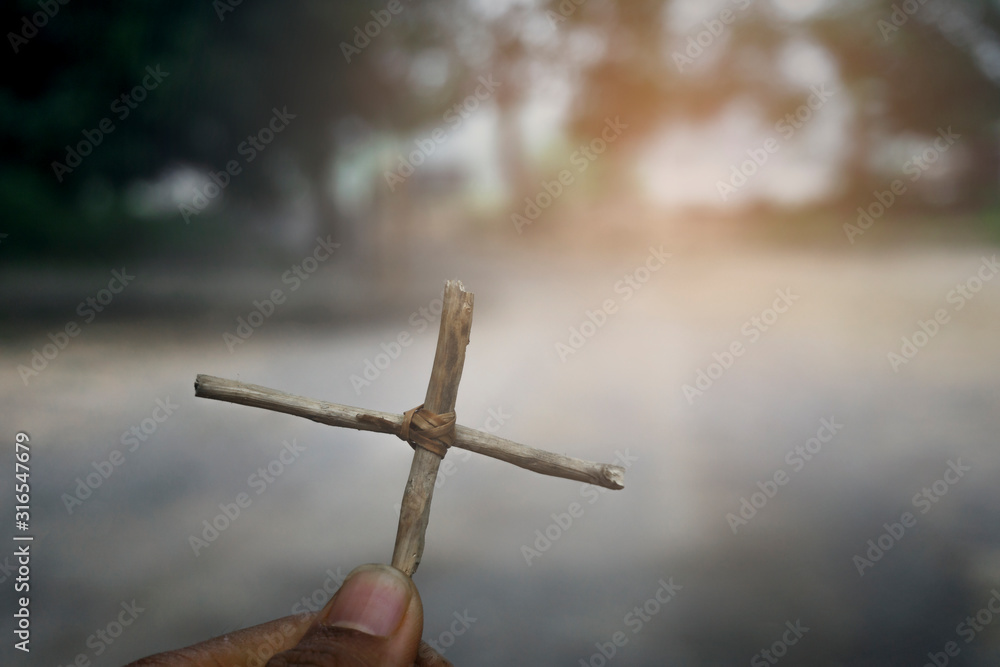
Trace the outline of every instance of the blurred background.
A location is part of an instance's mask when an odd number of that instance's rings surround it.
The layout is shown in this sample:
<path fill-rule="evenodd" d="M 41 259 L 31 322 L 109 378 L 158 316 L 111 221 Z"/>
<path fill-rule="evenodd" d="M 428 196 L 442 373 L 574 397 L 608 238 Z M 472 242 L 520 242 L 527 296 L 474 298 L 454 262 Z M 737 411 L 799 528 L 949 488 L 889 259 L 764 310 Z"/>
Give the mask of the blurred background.
<path fill-rule="evenodd" d="M 1000 665 L 999 381 L 1000 265 L 1000 5 L 994 2 L 846 0 L 419 0 L 244 2 L 237 0 L 70 4 L 44 0 L 7 2 L 0 10 L 7 43 L 0 96 L 0 406 L 6 539 L 14 545 L 14 436 L 31 436 L 31 654 L 13 649 L 13 545 L 0 554 L 4 607 L 3 664 L 115 665 L 323 604 L 353 566 L 390 558 L 411 450 L 393 437 L 335 429 L 285 415 L 193 398 L 195 374 L 213 374 L 329 401 L 400 413 L 420 402 L 432 363 L 443 280 L 459 277 L 476 296 L 475 320 L 457 407 L 459 422 L 540 448 L 628 466 L 625 490 L 606 493 L 454 450 L 438 481 L 423 563 L 415 576 L 426 607 L 425 637 L 457 665 Z M 241 492 L 253 501 L 234 518 L 224 514 Z"/>

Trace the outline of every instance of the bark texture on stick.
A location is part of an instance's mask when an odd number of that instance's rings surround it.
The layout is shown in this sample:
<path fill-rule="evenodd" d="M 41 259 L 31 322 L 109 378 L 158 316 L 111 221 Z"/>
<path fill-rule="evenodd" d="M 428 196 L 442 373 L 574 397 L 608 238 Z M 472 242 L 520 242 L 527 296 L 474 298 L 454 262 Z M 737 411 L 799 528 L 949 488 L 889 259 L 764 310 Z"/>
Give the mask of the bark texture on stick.
<path fill-rule="evenodd" d="M 399 436 L 403 419 L 401 415 L 331 403 L 294 395 L 260 386 L 212 376 L 199 374 L 195 382 L 195 396 L 270 410 L 301 417 L 323 424 L 360 430 L 385 433 Z M 613 490 L 624 489 L 624 467 L 599 463 L 537 449 L 467 427 L 456 425 L 454 446 L 500 460 L 537 473 L 593 484 Z"/>
<path fill-rule="evenodd" d="M 460 281 L 448 281 L 445 286 L 439 336 L 430 379 L 423 408 L 438 415 L 454 411 L 472 324 L 473 294 L 465 291 Z M 392 562 L 393 566 L 410 576 L 416 571 L 422 557 L 431 501 L 441 458 L 426 449 L 416 446 L 408 480 L 404 491 Z"/>

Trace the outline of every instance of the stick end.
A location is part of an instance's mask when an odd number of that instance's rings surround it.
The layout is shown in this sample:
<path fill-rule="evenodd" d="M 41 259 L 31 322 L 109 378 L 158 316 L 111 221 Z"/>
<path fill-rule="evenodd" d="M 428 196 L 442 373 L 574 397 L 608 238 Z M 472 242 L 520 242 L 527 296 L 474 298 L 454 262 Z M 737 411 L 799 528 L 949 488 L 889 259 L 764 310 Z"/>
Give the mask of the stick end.
<path fill-rule="evenodd" d="M 208 375 L 202 374 L 197 374 L 194 384 L 195 394 L 196 397 L 203 397 L 203 389 L 205 384 L 210 382 L 213 377 Z"/>
<path fill-rule="evenodd" d="M 460 279 L 450 279 L 445 282 L 444 296 L 451 292 L 456 293 L 460 301 L 462 314 L 467 317 L 471 317 L 471 313 L 473 306 L 474 294 L 466 289 Z"/>
<path fill-rule="evenodd" d="M 607 483 L 605 487 L 614 490 L 620 490 L 624 488 L 625 468 L 614 465 L 604 465 L 602 472 L 603 478 Z"/>

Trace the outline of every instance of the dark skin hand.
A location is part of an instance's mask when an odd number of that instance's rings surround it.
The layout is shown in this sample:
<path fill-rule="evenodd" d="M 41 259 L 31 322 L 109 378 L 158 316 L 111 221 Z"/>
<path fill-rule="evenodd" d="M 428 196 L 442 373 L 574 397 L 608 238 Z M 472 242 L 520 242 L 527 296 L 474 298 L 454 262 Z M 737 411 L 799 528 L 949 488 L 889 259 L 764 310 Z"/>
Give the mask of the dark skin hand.
<path fill-rule="evenodd" d="M 423 608 L 418 592 L 410 577 L 387 565 L 364 565 L 351 572 L 331 601 L 320 612 L 290 616 L 219 637 L 188 647 L 151 656 L 132 663 L 129 667 L 259 667 L 266 665 L 272 667 L 454 667 L 420 639 L 423 626 Z"/>

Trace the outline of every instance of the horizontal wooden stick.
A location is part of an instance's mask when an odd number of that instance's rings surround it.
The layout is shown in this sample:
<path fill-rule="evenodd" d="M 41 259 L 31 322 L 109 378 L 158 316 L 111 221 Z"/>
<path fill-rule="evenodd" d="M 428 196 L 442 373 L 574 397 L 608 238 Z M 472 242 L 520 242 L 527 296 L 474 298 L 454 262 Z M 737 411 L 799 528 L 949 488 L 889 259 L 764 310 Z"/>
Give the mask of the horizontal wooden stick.
<path fill-rule="evenodd" d="M 207 375 L 199 374 L 195 382 L 195 396 L 256 407 L 302 417 L 321 423 L 341 427 L 398 435 L 404 418 L 400 415 L 314 400 L 259 386 Z M 454 446 L 510 463 L 528 470 L 551 476 L 589 483 L 613 490 L 624 489 L 624 468 L 616 465 L 602 464 L 539 450 L 457 424 Z"/>

